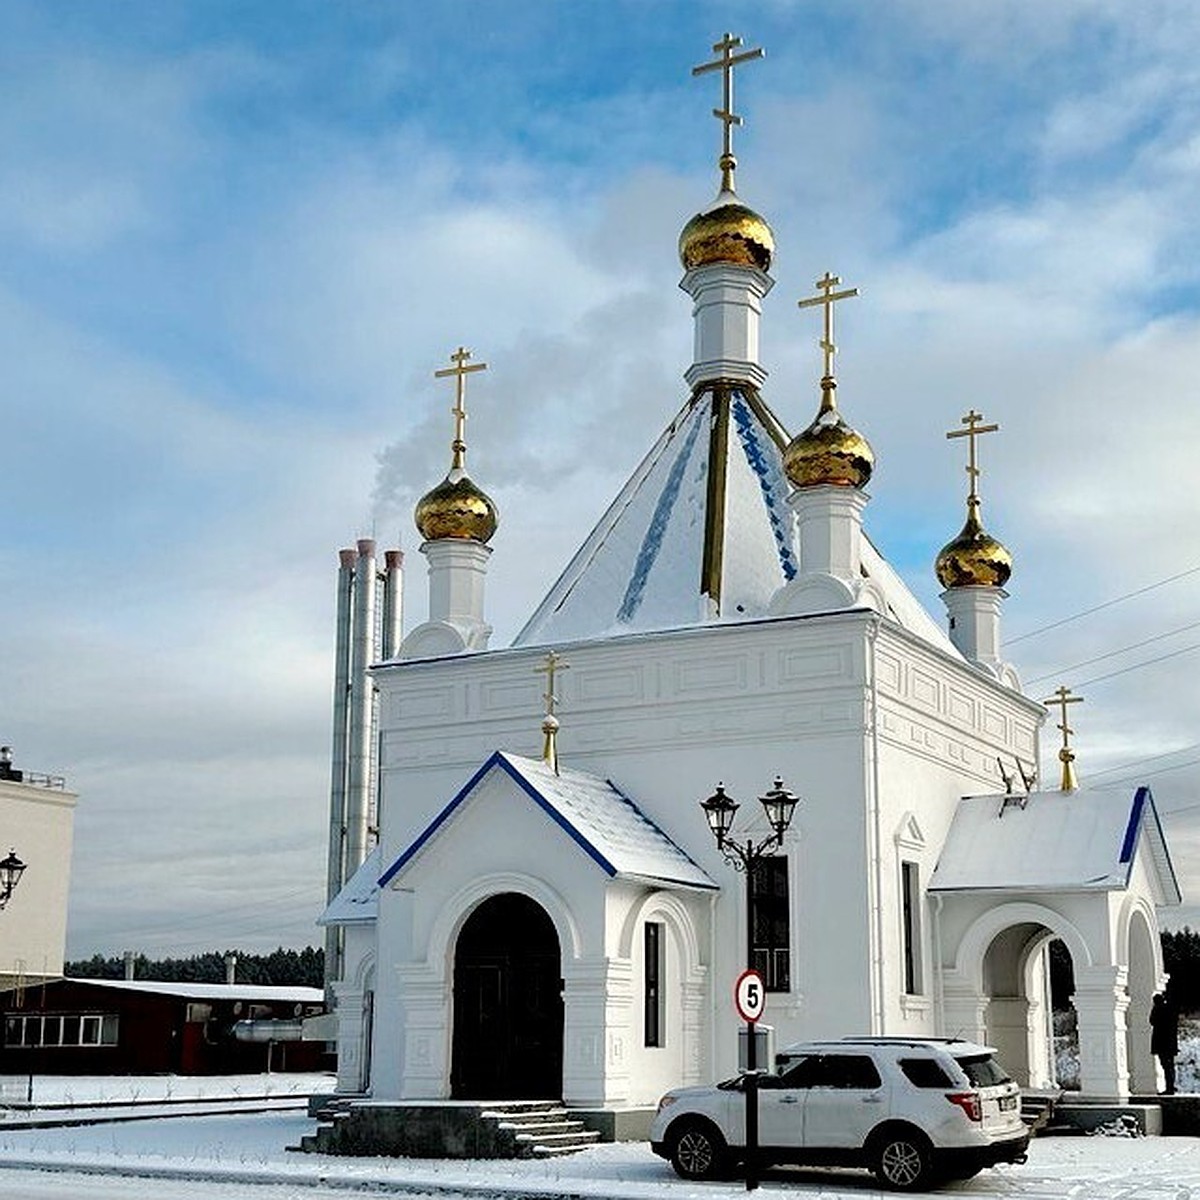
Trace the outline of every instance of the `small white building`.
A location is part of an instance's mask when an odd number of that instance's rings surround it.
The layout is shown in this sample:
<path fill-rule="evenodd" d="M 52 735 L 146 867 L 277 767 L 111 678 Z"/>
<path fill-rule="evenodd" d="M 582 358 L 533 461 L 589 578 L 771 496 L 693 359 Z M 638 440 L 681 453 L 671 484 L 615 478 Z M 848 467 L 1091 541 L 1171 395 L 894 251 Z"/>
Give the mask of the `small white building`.
<path fill-rule="evenodd" d="M 947 618 L 928 616 L 862 529 L 874 453 L 838 412 L 831 325 L 840 281 L 826 274 L 812 303 L 824 307 L 825 364 L 813 420 L 795 437 L 784 426 L 810 417 L 768 407 L 757 336 L 775 242 L 766 221 L 737 198 L 728 154 L 716 202 L 687 223 L 680 240 L 684 289 L 694 300 L 695 350 L 683 403 L 510 648 L 490 649 L 484 585 L 497 509 L 467 473 L 460 415 L 450 473 L 416 509 L 429 569 L 429 620 L 404 636 L 396 657 L 378 664 L 379 843 L 322 918 L 344 932 L 343 972 L 336 983 L 340 1088 L 377 1099 L 561 1097 L 571 1108 L 618 1113 L 654 1104 L 664 1088 L 731 1073 L 738 1049 L 731 986 L 748 961 L 764 974 L 775 1043 L 848 1034 L 948 1034 L 996 1044 L 1022 1084 L 1053 1083 L 1047 944 L 1059 937 L 1073 956 L 1084 1094 L 1115 1099 L 1155 1087 L 1144 1014 L 1163 979 L 1155 908 L 1181 900 L 1149 791 L 1092 794 L 1078 789 L 1009 792 L 1001 778 L 1033 775 L 1046 708 L 1025 694 L 1002 652 L 1001 611 L 1012 558 L 982 527 L 974 454 L 980 415 L 965 418 L 972 468 L 966 525 L 937 558 Z M 698 804 L 722 782 L 748 815 L 777 776 L 801 798 L 781 845 L 754 875 L 750 913 L 745 879 L 719 851 Z M 740 839 L 769 833 L 759 811 L 733 828 Z"/>
<path fill-rule="evenodd" d="M 0 912 L 0 991 L 62 976 L 63 968 L 74 817 L 77 796 L 66 789 L 63 778 L 22 770 L 13 764 L 7 746 L 0 749 L 0 859 L 6 858 L 11 850 L 26 867 Z"/>

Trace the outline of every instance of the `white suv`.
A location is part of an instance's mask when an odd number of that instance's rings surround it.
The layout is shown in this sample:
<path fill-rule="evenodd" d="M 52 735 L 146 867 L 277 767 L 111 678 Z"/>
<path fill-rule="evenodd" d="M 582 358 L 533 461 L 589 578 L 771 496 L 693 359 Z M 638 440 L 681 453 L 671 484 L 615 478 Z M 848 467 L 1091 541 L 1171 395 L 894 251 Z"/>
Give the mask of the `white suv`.
<path fill-rule="evenodd" d="M 1019 1088 L 995 1061 L 991 1048 L 954 1039 L 853 1038 L 793 1045 L 776 1056 L 776 1073 L 759 1075 L 759 1163 L 785 1162 L 870 1167 L 884 1184 L 899 1190 L 918 1190 L 943 1181 L 968 1178 L 994 1163 L 1023 1161 L 1030 1136 L 1021 1118 Z M 717 1176 L 744 1158 L 745 1075 L 716 1085 L 674 1089 L 662 1097 L 651 1128 L 651 1147 L 686 1179 Z"/>

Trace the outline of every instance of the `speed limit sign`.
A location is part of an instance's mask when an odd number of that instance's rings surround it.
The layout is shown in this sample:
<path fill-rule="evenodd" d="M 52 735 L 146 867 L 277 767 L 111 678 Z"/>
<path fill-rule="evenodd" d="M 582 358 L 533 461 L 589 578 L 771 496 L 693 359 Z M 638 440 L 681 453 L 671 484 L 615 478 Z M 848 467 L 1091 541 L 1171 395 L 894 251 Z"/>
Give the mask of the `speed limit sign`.
<path fill-rule="evenodd" d="M 754 1024 L 760 1019 L 764 1011 L 766 994 L 762 978 L 756 970 L 748 969 L 740 974 L 735 984 L 734 995 L 736 1011 L 743 1021 Z"/>

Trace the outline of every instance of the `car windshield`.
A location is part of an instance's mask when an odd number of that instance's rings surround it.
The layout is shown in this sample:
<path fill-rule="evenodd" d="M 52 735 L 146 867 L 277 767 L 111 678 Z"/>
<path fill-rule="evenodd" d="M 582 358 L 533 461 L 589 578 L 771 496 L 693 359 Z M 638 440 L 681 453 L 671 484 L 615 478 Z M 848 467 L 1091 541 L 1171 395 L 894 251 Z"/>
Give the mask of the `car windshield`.
<path fill-rule="evenodd" d="M 963 1070 L 971 1084 L 977 1087 L 996 1086 L 1010 1082 L 1010 1078 L 992 1056 L 981 1055 L 966 1057 L 956 1057 L 956 1060 Z"/>

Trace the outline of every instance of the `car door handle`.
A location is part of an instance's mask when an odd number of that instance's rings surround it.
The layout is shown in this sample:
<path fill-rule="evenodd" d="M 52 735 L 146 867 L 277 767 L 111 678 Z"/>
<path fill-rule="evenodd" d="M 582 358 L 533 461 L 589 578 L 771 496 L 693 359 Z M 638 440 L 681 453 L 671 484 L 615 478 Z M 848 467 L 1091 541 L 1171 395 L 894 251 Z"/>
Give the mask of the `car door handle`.
<path fill-rule="evenodd" d="M 785 1096 L 780 1097 L 779 1103 L 784 1104 L 794 1104 L 798 1102 L 798 1098 L 794 1096 Z"/>
<path fill-rule="evenodd" d="M 882 1102 L 882 1097 L 877 1095 L 869 1095 L 861 1098 L 863 1103 L 868 1104 L 876 1104 Z"/>

